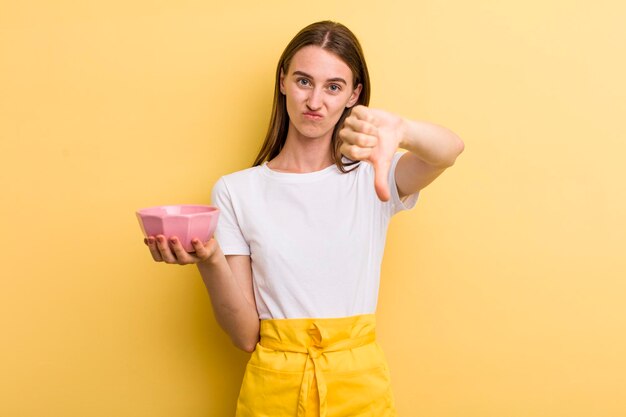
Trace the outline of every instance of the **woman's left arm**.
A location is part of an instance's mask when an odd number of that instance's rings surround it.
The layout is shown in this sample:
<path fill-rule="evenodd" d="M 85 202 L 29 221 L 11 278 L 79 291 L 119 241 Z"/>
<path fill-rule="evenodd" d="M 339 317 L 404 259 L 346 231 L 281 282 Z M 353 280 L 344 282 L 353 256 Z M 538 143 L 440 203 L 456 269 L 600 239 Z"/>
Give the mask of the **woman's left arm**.
<path fill-rule="evenodd" d="M 456 159 L 464 149 L 464 143 L 458 136 L 447 128 L 426 122 L 406 119 L 402 118 L 402 133 L 399 148 L 409 151 L 402 156 L 398 162 L 395 172 L 396 184 L 401 198 L 414 193 L 424 188 L 455 163 Z"/>
<path fill-rule="evenodd" d="M 373 164 L 375 172 L 375 190 L 382 201 L 389 200 L 390 194 L 387 180 L 393 157 L 399 147 L 408 150 L 399 160 L 395 172 L 396 183 L 400 197 L 415 193 L 429 184 L 454 163 L 459 154 L 464 150 L 464 143 L 455 133 L 441 126 L 421 121 L 410 120 L 386 111 L 360 106 L 356 106 L 345 122 L 340 134 L 342 140 L 341 153 L 354 160 L 366 160 Z"/>

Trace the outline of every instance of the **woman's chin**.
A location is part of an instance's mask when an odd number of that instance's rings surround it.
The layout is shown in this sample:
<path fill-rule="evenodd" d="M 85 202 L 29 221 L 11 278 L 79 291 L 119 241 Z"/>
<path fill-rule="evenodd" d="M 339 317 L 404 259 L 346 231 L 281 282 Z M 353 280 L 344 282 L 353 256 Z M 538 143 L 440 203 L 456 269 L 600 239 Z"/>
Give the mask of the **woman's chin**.
<path fill-rule="evenodd" d="M 332 129 L 327 129 L 320 126 L 300 126 L 298 130 L 299 135 L 302 137 L 314 140 L 319 139 L 329 138 L 332 134 Z"/>

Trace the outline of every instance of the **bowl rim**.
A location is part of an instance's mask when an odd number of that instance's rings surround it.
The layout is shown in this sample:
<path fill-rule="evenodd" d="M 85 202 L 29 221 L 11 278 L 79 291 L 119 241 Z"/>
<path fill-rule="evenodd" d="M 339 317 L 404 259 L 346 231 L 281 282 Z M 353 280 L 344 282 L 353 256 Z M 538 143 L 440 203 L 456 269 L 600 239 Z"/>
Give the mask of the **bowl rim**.
<path fill-rule="evenodd" d="M 211 205 L 193 204 L 167 204 L 165 205 L 159 205 L 141 208 L 136 210 L 136 214 L 139 216 L 144 216 L 167 217 L 173 216 L 186 217 L 202 215 L 215 213 L 219 213 L 220 209 L 216 206 Z M 186 207 L 203 208 L 208 210 L 195 213 L 183 214 L 178 213 L 174 214 L 160 213 L 162 214 L 154 213 L 149 213 L 150 210 L 166 208 L 168 207 Z"/>

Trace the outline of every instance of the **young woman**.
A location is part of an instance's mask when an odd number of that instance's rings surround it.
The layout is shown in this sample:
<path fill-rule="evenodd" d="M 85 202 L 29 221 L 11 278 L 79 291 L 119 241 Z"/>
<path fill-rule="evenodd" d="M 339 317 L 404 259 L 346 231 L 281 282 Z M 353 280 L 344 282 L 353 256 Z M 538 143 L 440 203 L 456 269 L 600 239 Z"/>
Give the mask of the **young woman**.
<path fill-rule="evenodd" d="M 375 312 L 378 293 L 380 268 L 388 222 L 395 213 L 415 206 L 418 192 L 451 166 L 463 149 L 463 142 L 448 129 L 421 121 L 412 121 L 385 111 L 368 108 L 370 91 L 369 77 L 362 50 L 355 36 L 344 25 L 326 21 L 306 26 L 288 45 L 278 63 L 272 116 L 266 139 L 253 167 L 220 178 L 212 190 L 212 202 L 222 210 L 215 238 L 207 242 L 194 241 L 195 254 L 185 252 L 176 236 L 168 240 L 163 236 L 149 237 L 146 242 L 155 261 L 197 265 L 211 298 L 217 320 L 237 347 L 252 353 L 243 381 L 237 407 L 237 417 L 338 416 L 396 416 L 385 357 L 375 339 Z"/>

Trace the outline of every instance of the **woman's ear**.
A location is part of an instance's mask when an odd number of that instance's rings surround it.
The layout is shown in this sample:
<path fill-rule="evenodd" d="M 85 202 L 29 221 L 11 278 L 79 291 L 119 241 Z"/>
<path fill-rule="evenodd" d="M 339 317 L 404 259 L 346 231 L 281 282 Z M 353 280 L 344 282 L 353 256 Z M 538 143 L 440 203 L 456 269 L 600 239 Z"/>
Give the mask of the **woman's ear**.
<path fill-rule="evenodd" d="M 283 95 L 287 94 L 285 93 L 284 80 L 284 73 L 282 68 L 281 67 L 280 73 L 279 86 L 280 91 Z"/>
<path fill-rule="evenodd" d="M 347 104 L 346 105 L 347 108 L 350 108 L 354 106 L 358 101 L 360 94 L 362 90 L 362 84 L 358 84 L 356 88 L 354 89 L 352 94 L 349 99 Z"/>

